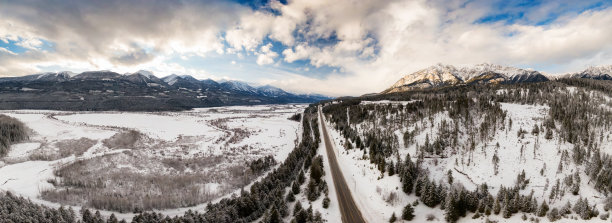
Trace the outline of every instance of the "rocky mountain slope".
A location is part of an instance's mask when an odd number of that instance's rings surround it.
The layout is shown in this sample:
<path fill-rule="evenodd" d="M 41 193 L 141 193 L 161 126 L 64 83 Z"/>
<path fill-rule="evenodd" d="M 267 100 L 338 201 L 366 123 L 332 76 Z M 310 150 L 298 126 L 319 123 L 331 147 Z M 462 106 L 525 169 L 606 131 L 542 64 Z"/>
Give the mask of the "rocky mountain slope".
<path fill-rule="evenodd" d="M 290 93 L 278 88 L 270 86 L 254 87 L 243 82 L 231 81 L 220 83 L 210 79 L 200 80 L 188 75 L 181 76 L 175 75 L 159 78 L 147 71 L 140 71 L 133 73 L 121 74 L 109 71 L 90 71 L 77 74 L 70 72 L 46 73 L 17 77 L 0 78 L 0 109 L 42 109 L 65 110 L 124 110 L 143 111 L 182 110 L 197 107 L 205 107 L 235 105 L 246 105 L 288 103 L 309 103 L 329 98 L 321 95 L 302 95 Z"/>
<path fill-rule="evenodd" d="M 588 68 L 581 72 L 573 73 L 564 76 L 571 78 L 584 78 L 600 80 L 612 80 L 612 65 L 607 65 L 609 66 L 593 66 Z"/>
<path fill-rule="evenodd" d="M 449 65 L 438 64 L 416 72 L 405 76 L 389 88 L 381 93 L 389 93 L 440 87 L 475 84 L 491 84 L 514 83 L 518 83 L 539 82 L 548 81 L 549 79 L 541 73 L 537 71 L 504 66 L 484 63 L 468 67 L 457 67 Z"/>

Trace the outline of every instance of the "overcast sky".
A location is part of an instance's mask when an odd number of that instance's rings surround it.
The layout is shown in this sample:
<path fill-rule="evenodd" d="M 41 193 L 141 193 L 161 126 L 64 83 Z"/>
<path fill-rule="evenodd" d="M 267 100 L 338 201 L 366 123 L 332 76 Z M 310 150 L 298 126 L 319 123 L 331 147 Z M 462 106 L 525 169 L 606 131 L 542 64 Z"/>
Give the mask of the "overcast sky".
<path fill-rule="evenodd" d="M 355 0 L 187 1 L 146 0 L 138 1 L 111 0 L 97 1 L 32 1 L 0 0 L 0 76 L 16 76 L 49 71 L 62 71 L 111 70 L 121 73 L 148 70 L 161 77 L 171 74 L 190 75 L 200 79 L 236 79 L 258 84 L 270 84 L 297 93 L 319 93 L 335 96 L 380 92 L 405 75 L 437 63 L 463 65 L 487 62 L 524 68 L 531 68 L 553 74 L 579 71 L 589 66 L 612 64 L 612 9 L 610 1 L 570 0 L 536 1 L 463 1 Z"/>

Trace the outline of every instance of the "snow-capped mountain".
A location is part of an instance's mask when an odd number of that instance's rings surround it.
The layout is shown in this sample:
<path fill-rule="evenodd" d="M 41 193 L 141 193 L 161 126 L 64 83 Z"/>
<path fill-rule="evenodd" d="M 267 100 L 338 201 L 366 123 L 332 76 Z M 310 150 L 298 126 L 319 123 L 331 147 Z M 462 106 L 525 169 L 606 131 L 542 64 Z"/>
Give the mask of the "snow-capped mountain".
<path fill-rule="evenodd" d="M 537 71 L 517 68 L 485 63 L 473 66 L 457 67 L 449 65 L 438 64 L 405 76 L 398 81 L 382 93 L 391 93 L 411 90 L 432 88 L 450 86 L 465 84 L 489 84 L 512 83 L 537 82 L 548 81 L 549 79 Z"/>
<path fill-rule="evenodd" d="M 255 88 L 246 83 L 245 82 L 232 80 L 233 81 L 228 81 L 221 83 L 221 85 L 229 89 L 237 91 L 252 93 L 258 93 L 258 90 Z"/>
<path fill-rule="evenodd" d="M 164 81 L 154 76 L 151 72 L 142 70 L 137 72 L 129 74 L 125 74 L 123 78 L 132 82 L 136 83 L 145 84 L 145 85 L 149 84 L 154 84 L 159 86 L 163 86 Z"/>
<path fill-rule="evenodd" d="M 568 73 L 567 77 L 574 78 L 584 78 L 600 80 L 612 80 L 612 65 L 607 65 L 609 66 L 592 66 L 588 68 L 581 72 L 569 74 Z"/>
<path fill-rule="evenodd" d="M 120 74 L 112 71 L 89 71 L 76 74 L 69 72 L 46 73 L 17 77 L 0 78 L 0 100 L 12 100 L 17 96 L 23 103 L 17 104 L 0 104 L 0 109 L 45 109 L 68 110 L 182 110 L 197 107 L 203 107 L 233 105 L 270 104 L 281 103 L 308 103 L 330 98 L 325 97 L 315 97 L 290 93 L 278 88 L 270 86 L 264 86 L 256 88 L 246 83 L 238 81 L 230 81 L 219 83 L 211 79 L 200 80 L 188 75 L 170 75 L 160 79 L 148 71 L 141 70 L 133 73 Z"/>
<path fill-rule="evenodd" d="M 274 97 L 280 97 L 290 95 L 287 92 L 279 88 L 270 85 L 266 85 L 264 86 L 258 87 L 257 90 L 260 94 L 267 96 Z"/>

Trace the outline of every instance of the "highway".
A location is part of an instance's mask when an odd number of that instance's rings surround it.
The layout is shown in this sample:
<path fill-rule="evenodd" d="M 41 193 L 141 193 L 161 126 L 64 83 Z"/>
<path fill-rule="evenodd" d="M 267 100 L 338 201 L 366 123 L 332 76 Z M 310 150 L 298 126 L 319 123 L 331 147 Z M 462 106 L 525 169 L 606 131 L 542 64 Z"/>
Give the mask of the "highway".
<path fill-rule="evenodd" d="M 333 149 L 333 145 L 330 140 L 322 113 L 319 108 L 319 114 L 322 126 L 322 133 L 326 149 L 334 185 L 336 191 L 338 203 L 340 208 L 342 222 L 347 223 L 366 223 L 352 196 L 349 188 L 347 184 L 340 168 Z"/>

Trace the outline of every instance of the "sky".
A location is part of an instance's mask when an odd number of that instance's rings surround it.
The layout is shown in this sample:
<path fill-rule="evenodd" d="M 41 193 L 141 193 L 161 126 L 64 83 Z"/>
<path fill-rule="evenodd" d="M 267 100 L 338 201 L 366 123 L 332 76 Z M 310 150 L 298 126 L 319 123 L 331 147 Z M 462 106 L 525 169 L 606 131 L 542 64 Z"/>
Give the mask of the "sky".
<path fill-rule="evenodd" d="M 458 65 L 489 63 L 533 69 L 552 74 L 559 74 L 584 70 L 587 66 L 612 65 L 612 1 L 588 0 L 515 1 L 511 0 L 295 0 L 229 0 L 225 1 L 193 0 L 145 0 L 135 1 L 115 0 L 93 1 L 66 0 L 28 1 L 0 0 L 0 76 L 18 76 L 44 72 L 108 70 L 124 73 L 148 70 L 160 77 L 172 74 L 191 75 L 199 79 L 239 80 L 258 85 L 270 84 L 295 93 L 317 93 L 332 96 L 358 95 L 383 91 L 403 76 L 438 63 Z"/>

